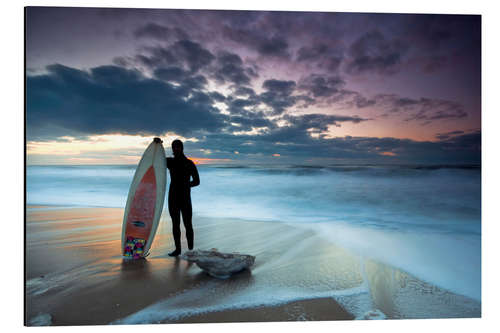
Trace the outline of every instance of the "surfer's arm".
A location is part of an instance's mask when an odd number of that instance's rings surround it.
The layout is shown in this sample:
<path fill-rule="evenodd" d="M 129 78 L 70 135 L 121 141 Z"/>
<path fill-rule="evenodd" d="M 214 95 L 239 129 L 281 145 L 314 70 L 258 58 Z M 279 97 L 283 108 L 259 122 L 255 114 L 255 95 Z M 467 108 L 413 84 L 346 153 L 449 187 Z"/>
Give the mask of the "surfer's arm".
<path fill-rule="evenodd" d="M 200 180 L 198 172 L 196 167 L 194 163 L 192 163 L 191 166 L 192 170 L 191 171 L 191 176 L 193 180 L 190 183 L 190 187 L 194 187 L 199 185 L 200 184 Z"/>

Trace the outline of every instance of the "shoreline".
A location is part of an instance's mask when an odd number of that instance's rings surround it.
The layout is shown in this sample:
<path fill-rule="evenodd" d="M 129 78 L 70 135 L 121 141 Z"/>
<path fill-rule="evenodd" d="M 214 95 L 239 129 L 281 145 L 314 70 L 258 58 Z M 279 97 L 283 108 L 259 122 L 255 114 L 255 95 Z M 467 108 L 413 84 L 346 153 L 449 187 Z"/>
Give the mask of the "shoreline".
<path fill-rule="evenodd" d="M 40 205 L 27 207 L 26 241 L 27 293 L 26 306 L 28 322 L 39 315 L 50 314 L 50 325 L 92 325 L 116 322 L 135 323 L 191 323 L 291 321 L 300 320 L 351 320 L 374 308 L 380 308 L 390 318 L 417 318 L 480 317 L 480 304 L 430 285 L 392 267 L 358 257 L 321 239 L 312 232 L 294 228 L 283 223 L 241 221 L 243 220 L 195 217 L 196 243 L 203 249 L 217 247 L 219 251 L 248 253 L 258 257 L 251 271 L 242 272 L 227 280 L 214 280 L 197 267 L 182 260 L 170 258 L 166 254 L 173 245 L 167 218 L 163 217 L 151 251 L 152 255 L 145 260 L 126 262 L 121 258 L 119 247 L 123 208 L 81 208 L 40 210 Z M 400 313 L 406 304 L 399 304 L 401 299 L 416 299 L 421 303 L 416 309 L 434 302 L 438 308 L 443 301 L 458 303 L 469 302 L 470 310 L 465 311 L 459 306 L 430 317 L 417 313 Z M 283 300 L 273 306 L 274 299 Z M 294 291 L 299 296 L 294 299 Z"/>

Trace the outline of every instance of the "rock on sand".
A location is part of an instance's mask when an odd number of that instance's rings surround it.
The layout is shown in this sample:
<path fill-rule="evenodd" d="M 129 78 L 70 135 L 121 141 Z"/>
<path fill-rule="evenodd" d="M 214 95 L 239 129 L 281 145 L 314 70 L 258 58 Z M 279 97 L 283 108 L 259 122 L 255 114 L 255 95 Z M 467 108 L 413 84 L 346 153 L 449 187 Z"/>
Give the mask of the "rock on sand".
<path fill-rule="evenodd" d="M 217 251 L 217 249 L 211 249 L 210 251 L 198 250 L 189 251 L 182 255 L 181 258 L 190 262 L 194 262 L 203 270 L 213 277 L 224 279 L 229 277 L 233 274 L 249 268 L 254 264 L 255 256 L 236 253 L 222 253 Z"/>

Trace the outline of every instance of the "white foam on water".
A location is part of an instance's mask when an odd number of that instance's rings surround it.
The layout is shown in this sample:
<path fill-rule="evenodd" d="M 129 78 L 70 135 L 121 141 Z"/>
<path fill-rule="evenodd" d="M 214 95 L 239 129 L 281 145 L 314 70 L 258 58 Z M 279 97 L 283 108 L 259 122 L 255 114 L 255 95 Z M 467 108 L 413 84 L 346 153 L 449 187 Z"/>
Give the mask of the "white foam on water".
<path fill-rule="evenodd" d="M 312 246 L 316 240 L 316 236 L 311 236 L 301 241 L 283 254 L 278 258 L 274 260 L 265 263 L 259 266 L 252 270 L 253 273 L 256 274 L 267 269 L 274 269 L 278 268 L 283 264 L 288 264 L 292 261 L 301 253 L 305 253 L 308 247 Z"/>
<path fill-rule="evenodd" d="M 415 233 L 398 231 L 380 230 L 371 228 L 359 227 L 343 222 L 332 222 L 328 223 L 304 224 L 291 224 L 294 226 L 316 231 L 318 235 L 335 244 L 348 249 L 364 257 L 374 259 L 407 272 L 418 278 L 442 288 L 471 298 L 477 301 L 481 301 L 481 237 L 477 235 L 463 235 L 451 233 Z"/>
<path fill-rule="evenodd" d="M 87 285 L 81 282 L 91 277 L 95 277 L 97 275 L 108 272 L 109 268 L 109 263 L 103 263 L 97 264 L 95 263 L 91 265 L 83 265 L 64 272 L 56 272 L 44 275 L 43 277 L 38 277 L 30 279 L 26 281 L 26 292 L 29 297 L 38 296 L 42 295 L 50 291 L 57 291 L 62 293 L 69 294 L 73 291 L 79 289 L 83 288 Z"/>
<path fill-rule="evenodd" d="M 204 286 L 196 289 L 192 289 L 167 299 L 154 304 L 124 318 L 115 321 L 110 324 L 135 324 L 158 323 L 166 321 L 174 321 L 186 317 L 212 312 L 251 308 L 266 306 L 275 306 L 297 301 L 309 299 L 324 298 L 330 297 L 348 306 L 349 304 L 346 300 L 350 297 L 363 295 L 369 297 L 366 289 L 358 287 L 346 290 L 315 292 L 304 290 L 291 289 L 260 286 L 261 287 L 253 287 L 234 293 L 227 294 L 216 288 L 218 283 L 208 283 Z M 368 307 L 355 312 L 363 311 L 366 312 L 369 308 Z M 346 311 L 355 309 L 353 308 Z"/>

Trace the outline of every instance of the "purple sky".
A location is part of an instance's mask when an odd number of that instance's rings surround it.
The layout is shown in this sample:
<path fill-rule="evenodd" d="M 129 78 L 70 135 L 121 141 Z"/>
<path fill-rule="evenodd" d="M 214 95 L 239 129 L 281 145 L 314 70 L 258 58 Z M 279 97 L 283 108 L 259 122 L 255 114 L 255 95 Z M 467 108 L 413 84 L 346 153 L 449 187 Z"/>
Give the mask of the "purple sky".
<path fill-rule="evenodd" d="M 27 94 L 27 142 L 63 141 L 70 137 L 82 140 L 97 135 L 113 134 L 140 135 L 161 135 L 167 132 L 194 139 L 185 146 L 197 157 L 266 160 L 275 153 L 284 161 L 415 163 L 480 163 L 481 128 L 481 17 L 477 15 L 432 15 L 294 12 L 55 8 L 27 8 L 26 24 Z"/>

